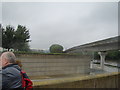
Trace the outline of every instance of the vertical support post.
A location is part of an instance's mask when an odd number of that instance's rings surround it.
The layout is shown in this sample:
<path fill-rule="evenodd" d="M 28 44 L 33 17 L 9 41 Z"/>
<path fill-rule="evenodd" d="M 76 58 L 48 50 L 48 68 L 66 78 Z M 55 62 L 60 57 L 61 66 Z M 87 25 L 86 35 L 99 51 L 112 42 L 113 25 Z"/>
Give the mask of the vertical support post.
<path fill-rule="evenodd" d="M 0 47 L 2 47 L 2 27 L 0 23 Z"/>
<path fill-rule="evenodd" d="M 100 57 L 101 62 L 100 65 L 102 70 L 104 70 L 104 66 L 106 54 L 107 54 L 106 51 L 102 51 L 97 53 L 101 56 Z"/>
<path fill-rule="evenodd" d="M 0 90 L 2 89 L 2 66 L 0 61 Z M 0 49 L 2 49 L 2 32 L 1 23 L 0 26 Z M 1 55 L 1 50 L 0 53 Z"/>

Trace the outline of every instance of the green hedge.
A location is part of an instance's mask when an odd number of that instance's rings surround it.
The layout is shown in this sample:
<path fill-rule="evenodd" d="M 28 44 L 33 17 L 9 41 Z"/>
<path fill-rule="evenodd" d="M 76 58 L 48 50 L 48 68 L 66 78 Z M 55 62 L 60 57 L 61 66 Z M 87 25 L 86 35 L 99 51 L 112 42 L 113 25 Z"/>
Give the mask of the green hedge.
<path fill-rule="evenodd" d="M 120 60 L 120 51 L 116 50 L 112 51 L 107 51 L 106 60 Z M 100 59 L 100 56 L 97 51 L 96 53 L 95 51 L 94 55 L 94 59 Z"/>

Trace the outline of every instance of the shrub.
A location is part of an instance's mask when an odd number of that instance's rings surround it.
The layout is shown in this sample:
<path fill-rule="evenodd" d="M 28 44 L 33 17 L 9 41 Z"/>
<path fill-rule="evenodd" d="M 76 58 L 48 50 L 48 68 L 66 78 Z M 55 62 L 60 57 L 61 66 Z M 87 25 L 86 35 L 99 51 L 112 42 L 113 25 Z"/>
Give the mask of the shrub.
<path fill-rule="evenodd" d="M 63 46 L 62 46 L 58 44 L 54 44 L 52 45 L 51 45 L 49 49 L 51 53 L 62 53 L 63 51 Z"/>

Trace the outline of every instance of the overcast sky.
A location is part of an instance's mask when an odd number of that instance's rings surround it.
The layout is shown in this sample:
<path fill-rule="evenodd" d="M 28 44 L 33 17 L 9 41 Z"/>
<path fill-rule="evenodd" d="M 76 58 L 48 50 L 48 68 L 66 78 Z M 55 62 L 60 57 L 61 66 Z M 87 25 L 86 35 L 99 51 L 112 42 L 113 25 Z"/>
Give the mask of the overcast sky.
<path fill-rule="evenodd" d="M 47 49 L 53 44 L 58 44 L 63 45 L 65 49 L 71 48 L 71 47 L 100 40 L 116 36 L 118 35 L 118 3 L 116 2 L 67 2 L 33 2 L 16 2 L 7 3 L 9 2 L 5 2 L 3 3 L 2 4 L 2 22 L 3 26 L 9 25 L 9 24 L 14 26 L 15 27 L 19 24 L 24 25 L 29 29 L 31 37 L 30 39 L 32 40 L 30 44 L 31 49 L 32 48 Z"/>

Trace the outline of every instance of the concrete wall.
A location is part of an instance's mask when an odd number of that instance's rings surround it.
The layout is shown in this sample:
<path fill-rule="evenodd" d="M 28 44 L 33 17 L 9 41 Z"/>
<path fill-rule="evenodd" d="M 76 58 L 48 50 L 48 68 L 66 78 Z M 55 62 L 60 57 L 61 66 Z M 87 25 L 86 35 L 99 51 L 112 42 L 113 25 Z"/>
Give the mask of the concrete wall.
<path fill-rule="evenodd" d="M 95 75 L 89 76 L 91 75 L 87 76 L 82 76 L 81 78 L 81 76 L 66 78 L 64 78 L 56 80 L 48 80 L 36 82 L 35 81 L 33 82 L 34 86 L 34 88 L 36 88 L 38 90 L 39 90 L 38 88 L 117 88 L 119 87 L 120 73 L 119 74 L 117 73 L 112 73 L 110 74 L 103 74 Z"/>
<path fill-rule="evenodd" d="M 83 74 L 87 73 L 86 74 L 90 72 L 90 63 L 91 57 L 87 55 L 78 55 L 80 56 L 76 55 L 20 55 L 16 57 L 18 58 L 17 59 L 21 61 L 23 66 L 23 68 L 27 73 L 29 76 L 50 75 L 54 75 L 69 74 Z"/>
<path fill-rule="evenodd" d="M 0 47 L 2 47 L 2 27 L 0 23 Z"/>

